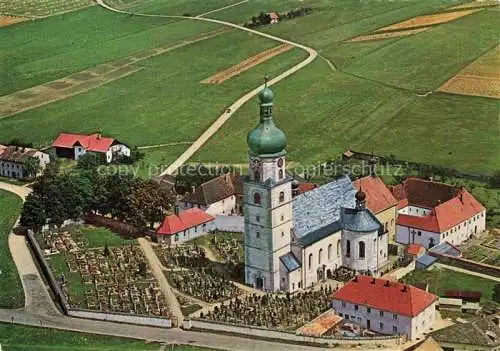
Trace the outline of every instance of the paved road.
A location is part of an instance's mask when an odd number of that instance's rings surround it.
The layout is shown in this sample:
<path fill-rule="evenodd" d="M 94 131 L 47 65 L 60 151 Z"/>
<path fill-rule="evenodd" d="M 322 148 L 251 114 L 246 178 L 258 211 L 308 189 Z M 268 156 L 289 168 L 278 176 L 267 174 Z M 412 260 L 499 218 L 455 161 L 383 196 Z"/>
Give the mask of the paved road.
<path fill-rule="evenodd" d="M 198 139 L 163 172 L 160 175 L 172 174 L 196 153 L 224 124 L 237 110 L 254 97 L 264 88 L 264 84 L 246 93 L 229 106 L 227 112 L 222 113 L 213 123 L 210 127 L 203 132 Z M 267 84 L 270 86 L 275 84 L 289 76 L 295 73 L 309 64 L 316 58 L 318 54 L 314 49 L 301 44 L 284 39 L 235 24 L 230 22 L 202 17 L 173 16 L 167 15 L 145 14 L 133 13 L 134 16 L 167 18 L 186 19 L 204 21 L 218 24 L 244 31 L 273 40 L 279 42 L 290 45 L 308 52 L 309 56 L 303 61 L 277 76 L 270 80 Z M 108 5 L 102 0 L 96 0 L 99 5 L 111 11 L 124 14 L 131 14 L 130 12 L 119 10 Z"/>

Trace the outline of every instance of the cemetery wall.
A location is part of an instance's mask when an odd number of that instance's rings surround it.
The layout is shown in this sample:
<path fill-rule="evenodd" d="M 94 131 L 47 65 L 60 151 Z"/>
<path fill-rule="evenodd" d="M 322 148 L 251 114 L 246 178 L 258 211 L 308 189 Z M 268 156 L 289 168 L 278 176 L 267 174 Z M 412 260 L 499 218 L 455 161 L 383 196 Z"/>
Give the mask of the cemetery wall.
<path fill-rule="evenodd" d="M 228 232 L 244 232 L 244 216 L 231 216 L 217 215 L 214 222 L 215 224 L 215 230 L 219 231 Z"/>
<path fill-rule="evenodd" d="M 461 258 L 429 251 L 429 255 L 436 257 L 440 263 L 449 265 L 483 274 L 490 275 L 495 277 L 500 278 L 500 267 L 489 265 L 475 261 L 470 260 L 463 258 Z"/>
<path fill-rule="evenodd" d="M 126 223 L 110 218 L 94 214 L 89 214 L 85 216 L 85 223 L 91 224 L 99 226 L 103 226 L 113 231 L 127 236 L 140 237 L 147 235 L 152 235 L 155 233 L 145 228 L 138 228 Z"/>
<path fill-rule="evenodd" d="M 26 237 L 30 246 L 31 247 L 36 259 L 38 262 L 52 290 L 57 301 L 62 308 L 66 315 L 70 308 L 69 304 L 56 279 L 52 271 L 48 265 L 45 259 L 42 251 L 36 239 L 33 231 L 29 229 L 26 234 Z"/>
<path fill-rule="evenodd" d="M 406 267 L 400 267 L 393 270 L 389 272 L 382 276 L 383 279 L 395 280 L 399 280 L 403 278 L 406 275 L 414 270 L 415 270 L 416 265 L 416 261 L 412 260 Z"/>
<path fill-rule="evenodd" d="M 322 345 L 327 345 L 332 346 L 337 344 L 362 343 L 374 344 L 379 340 L 383 340 L 385 344 L 392 341 L 395 345 L 404 340 L 397 336 L 365 337 L 338 338 L 334 337 L 313 337 L 298 335 L 293 332 L 289 332 L 267 329 L 267 328 L 237 325 L 214 321 L 210 321 L 192 318 L 189 322 L 184 324 L 186 329 L 190 328 L 195 330 L 216 332 L 232 334 L 244 335 L 245 337 L 278 340 L 283 340 L 290 343 L 298 343 Z"/>
<path fill-rule="evenodd" d="M 69 309 L 67 315 L 74 317 L 107 321 L 118 322 L 132 324 L 151 326 L 157 327 L 170 328 L 172 327 L 172 323 L 171 319 L 154 317 L 144 316 L 140 316 L 128 314 L 113 312 L 100 312 L 87 310 L 77 309 Z"/>

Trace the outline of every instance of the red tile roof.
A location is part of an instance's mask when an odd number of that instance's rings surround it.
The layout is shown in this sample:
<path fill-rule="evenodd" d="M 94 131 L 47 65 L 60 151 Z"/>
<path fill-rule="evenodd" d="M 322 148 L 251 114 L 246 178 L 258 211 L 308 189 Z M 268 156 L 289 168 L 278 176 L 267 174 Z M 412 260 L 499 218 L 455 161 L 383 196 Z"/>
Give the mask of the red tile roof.
<path fill-rule="evenodd" d="M 391 188 L 392 192 L 397 199 L 398 200 L 407 200 L 408 204 L 420 207 L 432 208 L 440 203 L 442 203 L 451 199 L 457 195 L 460 189 L 456 187 L 446 184 L 423 179 L 415 177 L 409 177 L 402 183 Z"/>
<path fill-rule="evenodd" d="M 422 251 L 426 251 L 425 250 L 423 246 L 418 244 L 412 243 L 411 245 L 410 243 L 406 249 L 406 253 L 416 256 L 420 254 Z"/>
<path fill-rule="evenodd" d="M 398 225 L 406 226 L 437 233 L 442 233 L 480 213 L 486 209 L 465 189 L 458 189 L 458 194 L 453 198 L 433 208 L 430 214 L 421 217 L 402 214 L 399 214 L 397 221 Z"/>
<path fill-rule="evenodd" d="M 318 187 L 318 185 L 314 183 L 299 183 L 298 190 L 299 194 L 301 194 L 309 191 L 314 189 Z"/>
<path fill-rule="evenodd" d="M 107 152 L 116 140 L 112 138 L 103 137 L 97 133 L 89 135 L 73 134 L 65 133 L 61 133 L 56 140 L 52 144 L 53 147 L 66 148 L 73 148 L 75 144 L 79 143 L 82 146 L 88 151 L 97 152 Z"/>
<path fill-rule="evenodd" d="M 398 204 L 398 200 L 394 196 L 389 189 L 385 184 L 380 177 L 368 176 L 361 178 L 354 181 L 353 184 L 358 190 L 362 189 L 366 193 L 367 197 L 367 206 L 372 212 L 377 213 L 385 210 Z"/>
<path fill-rule="evenodd" d="M 207 214 L 203 211 L 198 208 L 192 208 L 181 212 L 177 215 L 172 215 L 166 216 L 160 227 L 155 231 L 160 235 L 172 235 L 181 232 L 185 230 L 214 220 L 215 218 Z"/>
<path fill-rule="evenodd" d="M 379 279 L 366 276 L 357 276 L 332 295 L 333 299 L 339 300 L 372 308 L 406 316 L 414 317 L 421 313 L 427 307 L 437 300 L 437 296 L 412 286 L 397 282 L 390 282 L 384 279 Z"/>

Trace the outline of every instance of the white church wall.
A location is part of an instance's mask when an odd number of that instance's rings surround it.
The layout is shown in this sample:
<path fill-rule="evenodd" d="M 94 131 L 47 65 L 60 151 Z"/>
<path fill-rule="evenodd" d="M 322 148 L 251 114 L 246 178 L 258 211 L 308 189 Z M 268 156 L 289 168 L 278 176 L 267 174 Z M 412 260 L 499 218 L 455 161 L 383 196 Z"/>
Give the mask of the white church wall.
<path fill-rule="evenodd" d="M 369 271 L 374 272 L 378 270 L 378 252 L 385 249 L 381 248 L 378 238 L 378 233 L 377 231 L 369 233 L 357 233 L 346 230 L 344 230 L 342 237 L 343 261 L 342 259 L 343 265 L 357 271 Z M 364 243 L 365 250 L 364 251 L 364 257 L 360 257 L 360 243 Z M 350 255 L 347 257 L 347 250 L 348 240 L 350 247 Z M 386 246 L 385 250 L 387 250 Z"/>
<path fill-rule="evenodd" d="M 324 274 L 325 279 L 328 270 L 333 271 L 342 265 L 342 255 L 337 256 L 336 251 L 337 243 L 341 238 L 341 231 L 338 231 L 311 245 L 304 248 L 304 261 L 302 265 L 303 269 L 303 275 L 304 287 L 308 287 L 318 281 L 318 269 L 322 270 L 323 265 L 325 265 Z M 329 248 L 330 246 L 330 257 L 328 256 Z M 320 258 L 320 251 L 321 253 L 321 261 Z"/>
<path fill-rule="evenodd" d="M 434 246 L 439 244 L 441 239 L 439 233 L 431 232 L 419 229 L 398 225 L 397 230 L 396 239 L 398 243 L 405 244 L 414 243 L 419 244 L 423 246 L 428 249 L 432 239 L 434 243 Z"/>
<path fill-rule="evenodd" d="M 220 215 L 230 215 L 234 213 L 236 206 L 236 198 L 233 194 L 232 196 L 226 198 L 211 204 L 206 208 L 205 212 L 213 216 Z"/>
<path fill-rule="evenodd" d="M 427 215 L 431 213 L 431 209 L 417 206 L 410 205 L 408 206 L 403 208 L 399 210 L 400 215 L 401 214 L 405 214 L 413 216 L 417 216 L 422 217 Z"/>

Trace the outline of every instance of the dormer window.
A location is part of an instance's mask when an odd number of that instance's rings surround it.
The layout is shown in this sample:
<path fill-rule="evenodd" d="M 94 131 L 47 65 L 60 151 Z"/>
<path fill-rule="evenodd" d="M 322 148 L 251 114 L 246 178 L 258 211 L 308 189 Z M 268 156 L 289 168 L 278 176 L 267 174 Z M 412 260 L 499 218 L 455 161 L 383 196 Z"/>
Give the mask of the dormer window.
<path fill-rule="evenodd" d="M 280 204 L 282 201 L 283 203 L 285 199 L 285 195 L 284 192 L 280 192 L 279 195 L 279 200 Z"/>

